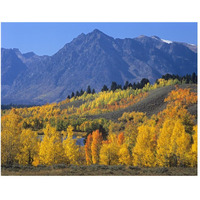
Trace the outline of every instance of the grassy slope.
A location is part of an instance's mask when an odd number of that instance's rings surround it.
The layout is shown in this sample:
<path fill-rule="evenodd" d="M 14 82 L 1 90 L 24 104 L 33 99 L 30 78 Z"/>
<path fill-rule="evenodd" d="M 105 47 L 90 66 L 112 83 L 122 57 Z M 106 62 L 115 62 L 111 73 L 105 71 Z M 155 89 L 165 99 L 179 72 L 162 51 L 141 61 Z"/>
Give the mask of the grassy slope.
<path fill-rule="evenodd" d="M 16 176 L 21 175 L 30 176 L 28 175 L 34 176 L 32 175 L 41 176 L 45 175 L 56 176 L 70 175 L 75 176 L 106 176 L 104 175 L 111 176 L 165 176 L 193 176 L 197 175 L 197 168 L 185 168 L 181 167 L 161 168 L 150 168 L 127 166 L 108 166 L 102 165 L 80 166 L 73 166 L 59 165 L 55 165 L 52 167 L 37 167 L 29 166 L 31 167 L 26 166 L 22 167 L 17 166 L 10 168 L 2 168 L 1 173 L 1 175 L 5 176 L 9 176 L 11 175 Z"/>
<path fill-rule="evenodd" d="M 164 100 L 168 95 L 171 91 L 175 89 L 175 86 L 167 86 L 165 87 L 159 88 L 155 90 L 150 91 L 149 94 L 146 98 L 139 102 L 127 108 L 111 112 L 95 115 L 91 115 L 85 116 L 89 119 L 94 119 L 103 118 L 114 121 L 118 121 L 118 119 L 122 116 L 124 112 L 130 112 L 135 111 L 142 112 L 146 113 L 148 117 L 153 116 L 151 115 L 156 114 L 166 108 L 166 104 Z M 81 100 L 76 101 L 65 104 L 61 106 L 61 109 L 66 108 L 73 105 L 74 107 L 78 107 L 85 103 L 85 102 Z M 191 84 L 185 84 L 178 87 L 183 88 L 191 88 L 192 93 L 193 92 L 197 92 L 197 85 Z M 196 105 L 191 105 L 188 109 L 191 114 L 196 115 L 197 115 L 197 105 L 195 104 Z"/>

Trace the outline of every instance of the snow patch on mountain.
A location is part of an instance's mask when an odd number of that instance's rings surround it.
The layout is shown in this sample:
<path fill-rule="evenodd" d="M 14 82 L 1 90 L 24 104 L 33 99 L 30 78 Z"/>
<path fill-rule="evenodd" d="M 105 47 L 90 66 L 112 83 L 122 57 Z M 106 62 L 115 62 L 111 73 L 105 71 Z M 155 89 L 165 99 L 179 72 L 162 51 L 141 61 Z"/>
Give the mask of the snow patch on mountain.
<path fill-rule="evenodd" d="M 174 43 L 172 41 L 168 40 L 161 39 L 162 41 L 169 44 Z"/>

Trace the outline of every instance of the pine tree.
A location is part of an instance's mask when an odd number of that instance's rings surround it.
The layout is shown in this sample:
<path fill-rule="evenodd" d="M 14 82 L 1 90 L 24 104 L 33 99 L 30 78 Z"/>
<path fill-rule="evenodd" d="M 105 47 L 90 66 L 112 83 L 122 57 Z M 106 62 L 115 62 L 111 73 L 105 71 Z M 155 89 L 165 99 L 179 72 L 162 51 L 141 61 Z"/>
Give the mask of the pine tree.
<path fill-rule="evenodd" d="M 124 86 L 123 89 L 126 90 L 129 86 L 129 82 L 127 81 L 126 81 Z"/>
<path fill-rule="evenodd" d="M 105 84 L 101 90 L 102 92 L 107 91 L 109 90 L 107 86 Z"/>
<path fill-rule="evenodd" d="M 81 97 L 84 93 L 84 92 L 81 88 L 80 95 Z"/>
<path fill-rule="evenodd" d="M 194 82 L 196 85 L 197 81 L 197 78 L 196 73 L 193 73 L 191 79 L 193 84 Z"/>
<path fill-rule="evenodd" d="M 145 78 L 143 78 L 140 83 L 141 83 L 141 88 L 143 88 L 148 82 L 149 84 L 149 80 Z"/>
<path fill-rule="evenodd" d="M 79 91 L 76 91 L 76 97 L 79 97 L 80 95 Z"/>
<path fill-rule="evenodd" d="M 89 84 L 87 88 L 87 93 L 90 94 L 91 94 L 91 88 Z"/>
<path fill-rule="evenodd" d="M 75 96 L 74 92 L 72 92 L 71 97 L 72 98 Z"/>
<path fill-rule="evenodd" d="M 111 86 L 111 90 L 114 92 L 117 88 L 117 83 L 116 82 L 112 82 Z"/>

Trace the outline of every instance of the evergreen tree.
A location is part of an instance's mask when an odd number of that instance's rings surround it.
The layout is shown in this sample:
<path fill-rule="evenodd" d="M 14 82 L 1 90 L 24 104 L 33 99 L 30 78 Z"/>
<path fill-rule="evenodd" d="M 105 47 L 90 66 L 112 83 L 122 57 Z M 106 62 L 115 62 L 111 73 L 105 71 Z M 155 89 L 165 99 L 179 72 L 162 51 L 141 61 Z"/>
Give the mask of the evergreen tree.
<path fill-rule="evenodd" d="M 72 92 L 71 97 L 72 99 L 74 96 L 74 92 Z"/>
<path fill-rule="evenodd" d="M 76 91 L 76 97 L 80 96 L 80 95 L 79 91 Z"/>
<path fill-rule="evenodd" d="M 105 84 L 101 90 L 103 92 L 104 91 L 108 91 L 109 90 L 107 86 Z"/>
<path fill-rule="evenodd" d="M 130 82 L 128 86 L 129 88 L 133 87 L 133 86 Z"/>
<path fill-rule="evenodd" d="M 117 83 L 116 82 L 112 82 L 111 86 L 111 90 L 114 91 L 117 89 Z"/>
<path fill-rule="evenodd" d="M 91 94 L 91 88 L 89 84 L 87 88 L 87 93 L 90 94 Z"/>
<path fill-rule="evenodd" d="M 133 89 L 136 89 L 136 83 L 134 82 L 132 86 Z"/>
<path fill-rule="evenodd" d="M 122 89 L 122 87 L 119 83 L 119 85 L 117 85 L 117 89 Z"/>
<path fill-rule="evenodd" d="M 95 89 L 92 89 L 92 94 L 95 94 Z"/>
<path fill-rule="evenodd" d="M 191 79 L 192 79 L 192 83 L 197 83 L 197 77 L 195 73 L 193 73 Z"/>
<path fill-rule="evenodd" d="M 81 88 L 80 95 L 81 97 L 84 93 L 84 92 Z"/>
<path fill-rule="evenodd" d="M 126 81 L 124 86 L 123 89 L 126 90 L 129 86 L 129 82 L 127 81 Z"/>
<path fill-rule="evenodd" d="M 149 84 L 149 80 L 145 78 L 143 78 L 140 83 L 141 83 L 141 88 L 143 88 L 148 82 Z"/>

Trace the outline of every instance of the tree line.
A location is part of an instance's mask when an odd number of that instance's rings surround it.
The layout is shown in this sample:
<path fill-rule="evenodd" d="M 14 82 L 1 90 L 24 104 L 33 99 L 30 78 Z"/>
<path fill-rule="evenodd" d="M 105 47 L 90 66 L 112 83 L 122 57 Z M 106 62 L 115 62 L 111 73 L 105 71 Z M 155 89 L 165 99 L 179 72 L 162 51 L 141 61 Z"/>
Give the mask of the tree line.
<path fill-rule="evenodd" d="M 102 89 L 101 90 L 102 92 L 107 91 L 113 91 L 113 92 L 118 89 L 125 90 L 129 88 L 138 89 L 142 89 L 147 83 L 151 83 L 150 82 L 147 78 L 143 78 L 140 82 L 135 83 L 135 82 L 132 83 L 128 81 L 127 80 L 123 86 L 114 81 L 112 82 L 110 87 L 106 86 L 108 85 L 103 85 Z M 197 76 L 195 72 L 190 75 L 191 74 L 186 74 L 185 76 L 181 76 L 172 74 L 168 74 L 162 75 L 162 79 L 167 80 L 174 80 L 176 79 L 183 83 L 188 84 L 197 84 Z M 91 89 L 91 87 L 89 84 L 86 91 L 85 91 L 81 89 L 80 91 L 72 92 L 70 96 L 69 94 L 67 98 L 70 99 L 70 98 L 82 96 L 84 93 L 85 92 L 88 94 L 92 94 L 96 93 L 95 90 L 96 89 Z M 159 78 L 158 80 L 157 78 L 156 83 L 158 83 Z"/>
<path fill-rule="evenodd" d="M 193 73 L 191 74 L 193 75 L 187 74 L 184 76 L 175 75 L 167 74 L 163 75 L 162 78 L 163 79 L 167 80 L 171 79 L 175 80 L 173 79 L 177 79 L 182 82 L 186 84 L 197 84 L 197 76 L 195 72 Z"/>

